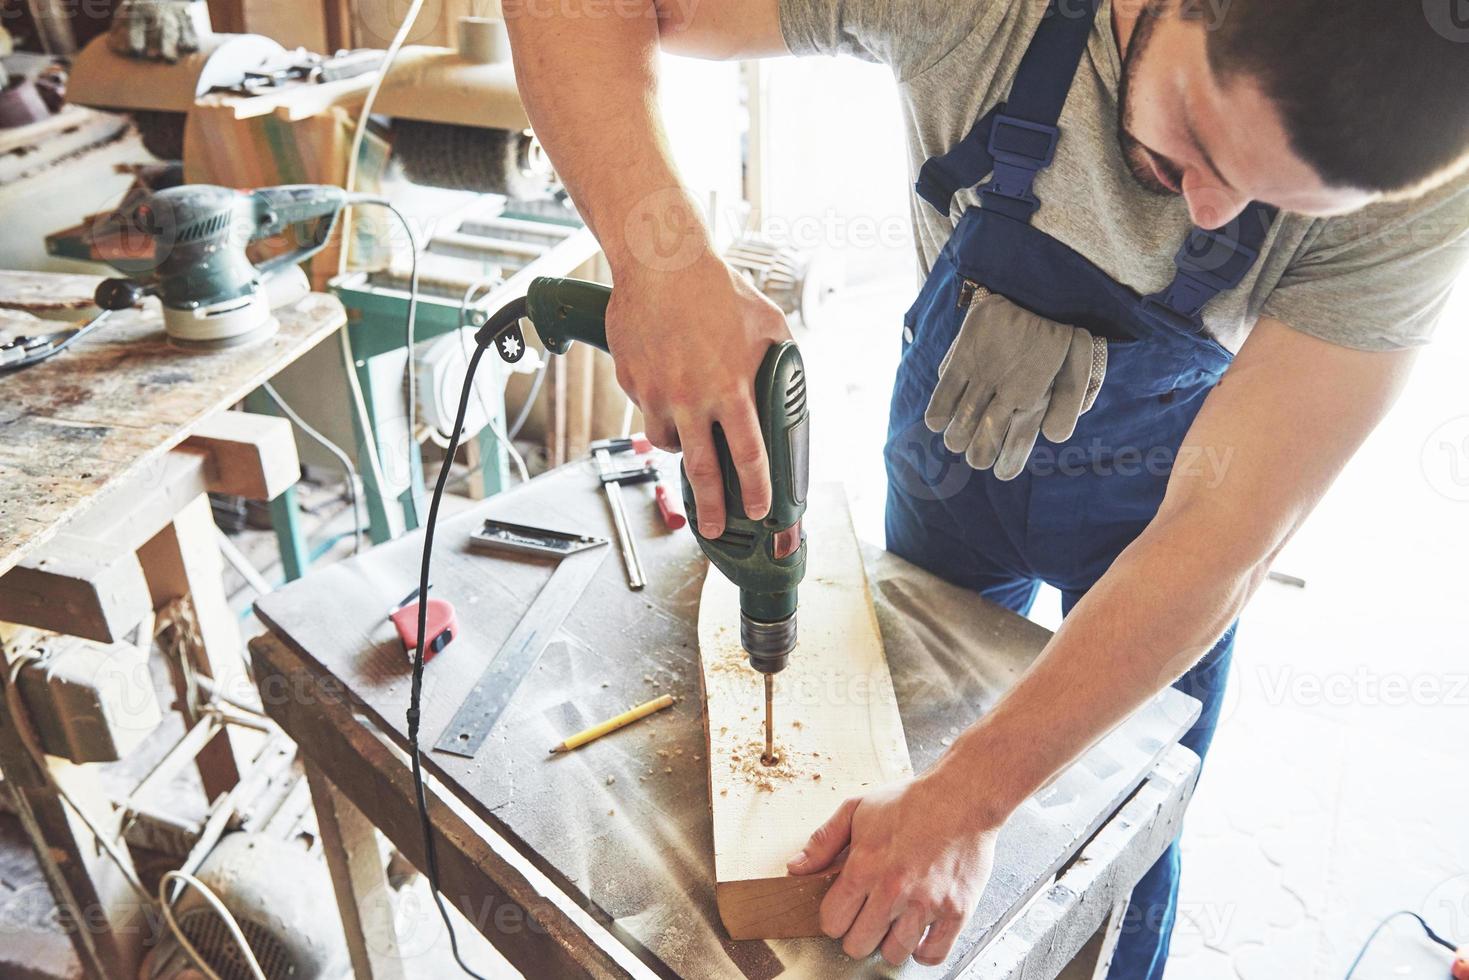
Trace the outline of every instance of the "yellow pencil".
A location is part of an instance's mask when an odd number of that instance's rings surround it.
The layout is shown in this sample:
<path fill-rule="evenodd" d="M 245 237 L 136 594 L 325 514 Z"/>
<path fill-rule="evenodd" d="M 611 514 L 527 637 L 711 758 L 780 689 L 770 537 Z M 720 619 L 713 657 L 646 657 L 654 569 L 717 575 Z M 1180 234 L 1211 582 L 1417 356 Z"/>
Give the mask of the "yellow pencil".
<path fill-rule="evenodd" d="M 675 701 L 672 695 L 666 694 L 630 709 L 608 720 L 577 733 L 551 749 L 551 753 L 559 753 L 571 751 L 585 744 L 672 705 Z"/>

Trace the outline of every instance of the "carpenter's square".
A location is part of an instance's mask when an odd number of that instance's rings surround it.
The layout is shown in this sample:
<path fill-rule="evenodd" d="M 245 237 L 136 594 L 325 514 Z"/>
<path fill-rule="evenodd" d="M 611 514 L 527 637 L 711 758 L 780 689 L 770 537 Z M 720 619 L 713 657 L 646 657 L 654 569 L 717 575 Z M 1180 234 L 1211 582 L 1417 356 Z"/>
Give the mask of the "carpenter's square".
<path fill-rule="evenodd" d="M 605 539 L 575 535 L 576 539 L 587 547 L 568 554 L 558 563 L 552 574 L 476 682 L 435 744 L 434 750 L 473 758 L 512 699 L 519 685 L 534 666 L 545 648 L 582 594 L 606 556 Z M 512 524 L 518 535 L 534 537 L 541 530 Z M 558 532 L 543 532 L 556 537 L 571 537 Z"/>

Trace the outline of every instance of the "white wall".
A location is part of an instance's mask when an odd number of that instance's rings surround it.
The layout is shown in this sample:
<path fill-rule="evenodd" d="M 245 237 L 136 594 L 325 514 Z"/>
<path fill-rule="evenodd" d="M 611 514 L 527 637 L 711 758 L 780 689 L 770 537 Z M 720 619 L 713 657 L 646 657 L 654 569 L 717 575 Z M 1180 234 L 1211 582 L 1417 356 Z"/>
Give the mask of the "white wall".
<path fill-rule="evenodd" d="M 915 267 L 909 213 L 910 185 L 896 88 L 888 68 L 848 58 L 783 58 L 767 63 L 769 131 L 766 230 L 777 238 L 788 237 L 795 246 L 828 246 L 844 259 L 851 286 L 895 276 L 912 285 Z"/>

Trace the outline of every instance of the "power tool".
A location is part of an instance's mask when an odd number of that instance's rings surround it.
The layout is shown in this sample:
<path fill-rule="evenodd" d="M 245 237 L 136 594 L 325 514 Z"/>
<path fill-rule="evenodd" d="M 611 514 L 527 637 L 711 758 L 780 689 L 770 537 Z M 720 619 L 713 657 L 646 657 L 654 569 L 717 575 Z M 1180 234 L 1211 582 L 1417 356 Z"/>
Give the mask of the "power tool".
<path fill-rule="evenodd" d="M 783 670 L 797 641 L 797 589 L 805 573 L 807 550 L 802 523 L 809 486 L 809 412 L 802 359 L 795 342 L 774 343 L 761 363 L 754 382 L 754 395 L 771 476 L 772 505 L 765 517 L 756 520 L 745 513 L 739 479 L 724 434 L 716 423 L 714 435 L 727 514 L 723 535 L 708 539 L 697 531 L 697 505 L 682 465 L 685 509 L 699 545 L 715 567 L 740 589 L 741 642 L 752 668 L 764 674 L 766 710 L 766 764 L 774 762 L 772 703 L 774 676 Z M 576 340 L 607 351 L 605 313 L 612 292 L 608 286 L 576 280 L 544 277 L 533 280 L 523 301 L 513 303 L 488 321 L 475 337 L 481 347 L 493 345 L 506 361 L 518 360 L 524 351 L 524 338 L 517 323 L 522 315 L 532 323 L 544 346 L 553 353 L 565 353 Z"/>
<path fill-rule="evenodd" d="M 708 539 L 698 532 L 697 506 L 686 474 L 681 470 L 685 508 L 697 540 L 713 565 L 740 588 L 740 640 L 752 668 L 764 674 L 765 716 L 765 765 L 775 764 L 773 716 L 774 676 L 783 670 L 797 641 L 797 588 L 805 573 L 807 550 L 802 523 L 809 486 L 809 412 L 802 359 L 793 340 L 772 345 L 755 377 L 755 400 L 770 471 L 772 495 L 770 510 L 763 519 L 753 519 L 745 513 L 740 482 L 723 432 L 716 424 L 714 438 L 721 471 L 726 513 L 725 530 L 719 538 Z"/>
<path fill-rule="evenodd" d="M 739 483 L 726 441 L 717 424 L 714 431 L 728 514 L 724 533 L 716 539 L 695 536 L 712 563 L 740 589 L 741 639 L 751 665 L 765 676 L 765 764 L 775 765 L 772 708 L 774 675 L 784 669 L 796 644 L 797 589 L 805 571 L 807 548 L 801 524 L 808 492 L 809 414 L 802 361 L 794 341 L 775 343 L 764 357 L 755 381 L 756 404 L 772 478 L 773 504 L 765 519 L 754 520 L 744 512 Z M 525 344 L 519 321 L 529 318 L 547 351 L 565 355 L 576 340 L 607 351 L 606 312 L 612 289 L 602 284 L 541 276 L 530 282 L 526 294 L 503 305 L 477 330 L 448 443 L 431 498 L 424 532 L 418 595 L 427 595 L 437 519 L 471 398 L 475 372 L 486 350 L 493 347 L 504 361 L 514 363 L 524 356 Z M 435 838 L 430 828 L 419 740 L 424 669 L 429 621 L 427 603 L 419 603 L 406 719 L 411 766 L 429 884 L 457 955 L 452 925 L 440 898 Z M 692 528 L 696 525 L 695 501 L 686 489 L 685 498 Z"/>
<path fill-rule="evenodd" d="M 215 348 L 251 343 L 273 335 L 278 325 L 271 311 L 271 296 L 281 296 L 281 286 L 304 295 L 305 277 L 296 266 L 326 246 L 341 210 L 348 204 L 375 202 L 375 198 L 351 194 L 330 185 L 290 185 L 243 191 L 212 185 L 184 185 L 157 191 L 115 216 L 115 227 L 104 230 L 118 252 L 107 261 L 130 277 L 105 280 L 97 289 L 97 303 L 105 310 L 126 309 L 150 294 L 158 296 L 163 306 L 165 331 L 173 341 L 184 346 Z M 294 228 L 296 246 L 255 266 L 246 255 L 246 244 L 282 235 Z"/>

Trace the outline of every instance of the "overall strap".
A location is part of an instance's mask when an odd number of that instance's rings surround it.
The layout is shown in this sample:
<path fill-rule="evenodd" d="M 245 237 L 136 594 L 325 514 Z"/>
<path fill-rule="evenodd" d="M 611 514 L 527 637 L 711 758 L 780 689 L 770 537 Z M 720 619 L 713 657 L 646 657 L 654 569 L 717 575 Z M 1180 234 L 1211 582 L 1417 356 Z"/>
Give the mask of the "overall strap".
<path fill-rule="evenodd" d="M 1144 298 L 1144 308 L 1172 324 L 1191 330 L 1199 329 L 1201 312 L 1206 304 L 1220 294 L 1238 286 L 1259 258 L 1260 251 L 1278 212 L 1275 207 L 1253 201 L 1232 221 L 1221 229 L 1210 231 L 1195 227 L 1189 232 L 1174 259 L 1176 272 L 1173 280 L 1165 289 Z"/>
<path fill-rule="evenodd" d="M 1051 164 L 1059 137 L 1057 122 L 1089 39 L 1100 0 L 1052 0 L 1018 67 L 1008 101 L 990 109 L 979 118 L 960 142 L 947 152 L 925 161 L 915 185 L 916 193 L 939 212 L 947 216 L 954 193 L 993 173 L 992 179 L 980 189 L 983 204 L 1027 222 L 1040 203 L 1030 190 L 1036 174 Z"/>

